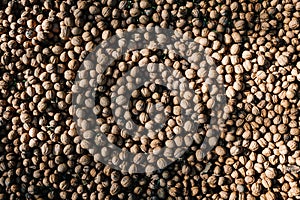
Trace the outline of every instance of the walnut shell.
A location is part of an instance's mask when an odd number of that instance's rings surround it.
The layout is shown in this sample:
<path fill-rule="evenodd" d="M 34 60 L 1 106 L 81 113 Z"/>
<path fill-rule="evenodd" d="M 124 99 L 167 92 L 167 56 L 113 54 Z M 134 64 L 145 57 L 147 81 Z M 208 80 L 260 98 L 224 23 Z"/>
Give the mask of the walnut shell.
<path fill-rule="evenodd" d="M 295 30 L 299 28 L 300 24 L 299 19 L 298 19 L 294 17 L 293 17 L 291 21 L 290 20 L 289 25 L 290 29 L 291 29 Z"/>
<path fill-rule="evenodd" d="M 110 194 L 112 195 L 116 195 L 120 190 L 121 189 L 119 184 L 117 183 L 112 183 L 111 187 L 110 188 Z"/>
<path fill-rule="evenodd" d="M 63 47 L 56 45 L 52 48 L 52 52 L 57 55 L 60 55 L 63 51 L 64 50 Z"/>
<path fill-rule="evenodd" d="M 262 188 L 260 183 L 256 182 L 251 186 L 252 195 L 253 194 L 255 196 L 260 196 L 261 194 L 261 192 Z"/>
<path fill-rule="evenodd" d="M 127 188 L 131 186 L 132 181 L 130 177 L 131 176 L 124 176 L 121 180 L 121 182 L 120 182 L 123 187 Z"/>
<path fill-rule="evenodd" d="M 81 45 L 83 41 L 82 42 L 82 37 L 80 36 L 76 36 L 71 39 L 71 44 L 75 46 L 80 46 Z"/>
<path fill-rule="evenodd" d="M 263 66 L 265 65 L 266 61 L 266 59 L 264 55 L 259 55 L 257 59 L 258 65 Z"/>
<path fill-rule="evenodd" d="M 238 43 L 242 42 L 242 38 L 240 34 L 237 32 L 233 32 L 231 35 L 232 38 L 234 42 Z"/>
<path fill-rule="evenodd" d="M 46 143 L 44 143 L 41 147 L 41 151 L 42 155 L 49 155 L 51 153 L 52 149 L 50 145 Z"/>
<path fill-rule="evenodd" d="M 242 153 L 242 148 L 237 146 L 234 146 L 230 148 L 230 154 L 234 156 L 239 154 Z"/>
<path fill-rule="evenodd" d="M 89 7 L 89 10 L 90 14 L 95 15 L 100 14 L 101 10 L 100 8 L 94 5 L 93 5 Z"/>
<path fill-rule="evenodd" d="M 79 160 L 79 163 L 83 165 L 89 165 L 91 161 L 91 157 L 87 155 L 83 155 Z"/>
<path fill-rule="evenodd" d="M 59 164 L 57 168 L 57 171 L 61 173 L 62 173 L 66 172 L 68 168 L 67 164 L 63 163 L 64 164 Z"/>
<path fill-rule="evenodd" d="M 239 54 L 240 50 L 240 45 L 236 44 L 233 44 L 230 49 L 230 53 L 233 55 L 235 55 Z"/>
<path fill-rule="evenodd" d="M 222 146 L 217 146 L 215 150 L 216 154 L 220 156 L 222 156 L 226 155 L 226 151 L 225 148 L 221 147 Z"/>
<path fill-rule="evenodd" d="M 31 116 L 27 113 L 21 113 L 20 118 L 21 122 L 23 123 L 27 123 L 31 122 Z"/>
<path fill-rule="evenodd" d="M 280 55 L 277 60 L 279 65 L 284 66 L 288 64 L 288 62 L 289 62 L 287 57 L 283 55 Z"/>
<path fill-rule="evenodd" d="M 103 17 L 107 17 L 111 16 L 112 10 L 110 7 L 106 7 L 102 8 L 102 13 Z"/>

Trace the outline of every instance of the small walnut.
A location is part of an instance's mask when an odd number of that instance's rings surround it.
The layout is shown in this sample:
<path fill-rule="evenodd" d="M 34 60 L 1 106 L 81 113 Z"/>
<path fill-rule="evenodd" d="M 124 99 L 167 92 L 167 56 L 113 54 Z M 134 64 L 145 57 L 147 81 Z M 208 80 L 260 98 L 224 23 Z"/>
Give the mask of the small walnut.
<path fill-rule="evenodd" d="M 226 151 L 224 147 L 218 146 L 217 146 L 215 150 L 216 154 L 220 156 L 222 156 L 226 155 Z"/>
<path fill-rule="evenodd" d="M 201 46 L 207 47 L 209 44 L 209 40 L 206 38 L 199 38 L 198 41 L 199 42 Z"/>
<path fill-rule="evenodd" d="M 289 27 L 294 30 L 298 29 L 300 24 L 298 23 L 300 23 L 299 20 L 300 19 L 298 19 L 294 17 L 293 17 L 291 21 L 289 23 Z"/>
<path fill-rule="evenodd" d="M 60 55 L 63 51 L 64 50 L 63 47 L 57 45 L 52 48 L 52 52 L 57 55 Z"/>
<path fill-rule="evenodd" d="M 259 163 L 255 163 L 253 168 L 259 173 L 262 173 L 264 171 L 264 167 L 263 164 Z"/>
<path fill-rule="evenodd" d="M 50 30 L 52 27 L 52 23 L 47 19 L 45 19 L 42 23 L 42 29 L 46 31 L 50 31 Z"/>
<path fill-rule="evenodd" d="M 40 132 L 37 133 L 37 137 L 40 141 L 44 141 L 47 140 L 48 136 L 45 132 L 40 131 Z"/>
<path fill-rule="evenodd" d="M 233 55 L 235 55 L 239 54 L 240 50 L 240 45 L 236 44 L 233 44 L 230 49 L 230 53 Z"/>
<path fill-rule="evenodd" d="M 266 176 L 271 179 L 274 179 L 276 176 L 276 172 L 274 168 L 268 167 L 265 172 Z"/>
<path fill-rule="evenodd" d="M 251 142 L 248 148 L 249 148 L 249 150 L 253 151 L 257 151 L 259 148 L 259 146 L 257 142 L 255 141 L 251 141 Z"/>
<path fill-rule="evenodd" d="M 276 196 L 273 192 L 269 191 L 265 194 L 267 200 L 276 200 Z"/>
<path fill-rule="evenodd" d="M 262 188 L 260 183 L 256 182 L 251 186 L 252 195 L 253 194 L 255 196 L 260 196 L 261 194 L 261 190 Z"/>
<path fill-rule="evenodd" d="M 269 177 L 264 177 L 262 180 L 262 184 L 266 189 L 267 187 L 267 189 L 272 187 L 272 183 L 271 179 L 267 178 Z"/>
<path fill-rule="evenodd" d="M 210 41 L 215 41 L 217 38 L 217 34 L 214 32 L 210 32 L 207 37 Z"/>
<path fill-rule="evenodd" d="M 91 157 L 87 155 L 83 155 L 79 160 L 79 163 L 83 165 L 88 165 L 91 161 Z"/>
<path fill-rule="evenodd" d="M 145 124 L 149 119 L 149 117 L 147 113 L 143 112 L 139 115 L 139 119 L 142 124 Z"/>
<path fill-rule="evenodd" d="M 237 32 L 233 32 L 231 35 L 231 36 L 235 43 L 239 43 L 242 42 L 242 36 Z"/>
<path fill-rule="evenodd" d="M 244 88 L 244 84 L 240 81 L 235 81 L 233 85 L 234 90 L 236 91 L 240 91 Z"/>
<path fill-rule="evenodd" d="M 238 155 L 238 154 L 242 153 L 242 148 L 240 147 L 234 146 L 230 148 L 230 154 L 234 156 Z"/>
<path fill-rule="evenodd" d="M 185 71 L 185 75 L 188 79 L 192 79 L 196 77 L 196 71 L 192 69 L 188 69 Z"/>
<path fill-rule="evenodd" d="M 280 154 L 285 155 L 289 153 L 289 151 L 286 145 L 281 145 L 280 144 L 279 149 Z"/>
<path fill-rule="evenodd" d="M 157 160 L 157 165 L 160 169 L 164 169 L 167 165 L 167 163 L 164 158 L 161 158 Z"/>
<path fill-rule="evenodd" d="M 21 112 L 20 119 L 22 123 L 27 123 L 31 122 L 31 116 L 27 113 L 23 112 L 22 114 Z"/>
<path fill-rule="evenodd" d="M 116 195 L 120 190 L 121 189 L 119 183 L 112 183 L 111 187 L 110 188 L 110 194 L 112 195 Z"/>
<path fill-rule="evenodd" d="M 229 86 L 226 91 L 226 95 L 228 98 L 232 98 L 235 97 L 236 93 L 236 92 L 233 87 L 234 86 Z"/>
<path fill-rule="evenodd" d="M 298 144 L 296 141 L 292 140 L 291 140 L 289 141 L 288 141 L 287 145 L 291 151 L 293 151 L 297 150 Z"/>
<path fill-rule="evenodd" d="M 169 191 L 169 194 L 174 197 L 177 197 L 178 195 L 178 189 L 175 187 L 171 187 Z"/>
<path fill-rule="evenodd" d="M 235 65 L 234 68 L 234 72 L 238 74 L 243 74 L 244 72 L 243 66 L 239 64 L 240 65 Z"/>
<path fill-rule="evenodd" d="M 280 124 L 278 127 L 278 132 L 282 134 L 287 132 L 288 130 L 288 129 L 287 125 L 283 124 Z"/>
<path fill-rule="evenodd" d="M 300 195 L 300 188 L 298 186 L 294 186 L 287 192 L 291 195 L 288 195 L 291 197 L 295 197 Z"/>
<path fill-rule="evenodd" d="M 63 164 L 58 165 L 57 170 L 58 172 L 62 173 L 66 172 L 68 168 L 67 164 L 63 163 Z"/>
<path fill-rule="evenodd" d="M 252 176 L 246 176 L 245 178 L 245 182 L 248 184 L 253 184 L 255 180 L 256 179 Z"/>
<path fill-rule="evenodd" d="M 286 96 L 288 99 L 292 99 L 296 96 L 296 92 L 293 90 L 287 90 L 286 92 Z"/>
<path fill-rule="evenodd" d="M 94 5 L 93 5 L 89 7 L 89 10 L 90 14 L 95 15 L 96 15 L 100 14 L 101 10 L 100 8 Z"/>
<path fill-rule="evenodd" d="M 112 32 L 109 30 L 104 30 L 102 33 L 102 39 L 105 40 L 111 37 L 112 36 Z"/>
<path fill-rule="evenodd" d="M 75 46 L 80 46 L 82 43 L 82 37 L 78 36 L 76 36 L 71 39 L 71 44 Z"/>
<path fill-rule="evenodd" d="M 48 143 L 44 143 L 41 147 L 41 151 L 42 155 L 46 155 L 50 154 L 52 150 L 49 145 Z"/>
<path fill-rule="evenodd" d="M 266 61 L 266 59 L 264 55 L 259 55 L 257 59 L 258 65 L 263 66 L 265 65 Z"/>
<path fill-rule="evenodd" d="M 74 71 L 70 70 L 66 70 L 64 73 L 64 76 L 66 80 L 74 80 L 76 75 Z"/>
<path fill-rule="evenodd" d="M 121 180 L 121 182 L 120 182 L 122 186 L 126 188 L 130 186 L 132 182 L 131 178 L 128 176 L 124 176 Z"/>
<path fill-rule="evenodd" d="M 279 65 L 284 66 L 288 64 L 288 62 L 289 62 L 287 57 L 283 55 L 280 55 L 277 60 L 279 64 Z"/>
<path fill-rule="evenodd" d="M 257 75 L 257 78 L 261 80 L 265 80 L 267 78 L 267 74 L 263 71 L 262 70 L 258 71 L 256 75 Z"/>

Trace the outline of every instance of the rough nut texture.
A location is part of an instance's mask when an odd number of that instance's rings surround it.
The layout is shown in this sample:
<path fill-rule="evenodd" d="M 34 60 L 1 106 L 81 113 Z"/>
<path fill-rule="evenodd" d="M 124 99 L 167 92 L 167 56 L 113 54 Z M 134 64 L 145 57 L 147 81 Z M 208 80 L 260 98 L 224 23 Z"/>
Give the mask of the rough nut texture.
<path fill-rule="evenodd" d="M 116 0 L 54 0 L 0 0 L 0 199 L 131 199 L 264 199 L 297 199 L 300 195 L 300 146 L 300 100 L 300 57 L 300 0 L 236 0 L 191 0 L 185 1 L 163 0 L 120 1 Z M 98 55 L 99 60 L 85 61 L 86 57 L 103 41 L 116 34 L 120 36 L 141 26 L 148 30 L 154 26 L 173 29 L 181 40 L 191 39 L 202 46 L 203 52 L 192 53 L 193 47 L 175 43 L 174 47 L 190 55 L 188 60 L 167 49 L 141 49 L 125 52 L 123 56 L 111 51 L 108 43 L 102 43 L 106 53 L 110 53 L 118 59 L 108 65 L 104 77 L 97 76 L 107 62 L 104 55 Z M 157 73 L 161 64 L 175 70 L 188 80 L 188 87 L 193 89 L 197 95 L 192 100 L 195 104 L 196 115 L 190 117 L 199 121 L 195 130 L 187 136 L 183 135 L 183 128 L 192 129 L 194 124 L 184 124 L 179 116 L 183 112 L 190 112 L 188 102 L 180 102 L 172 92 L 158 84 L 149 84 L 140 88 L 135 88 L 128 103 L 124 97 L 125 87 L 130 87 L 134 81 L 142 81 L 135 78 L 137 68 L 149 64 L 150 73 Z M 112 163 L 119 165 L 128 158 L 127 152 L 135 153 L 134 162 L 143 165 L 142 154 L 153 153 L 146 158 L 150 164 L 144 167 L 150 171 L 159 168 L 151 173 L 139 174 L 137 165 L 128 166 L 129 172 L 118 171 L 100 162 L 111 154 L 108 148 L 103 146 L 104 137 L 90 129 L 97 123 L 109 141 L 125 151 L 112 158 Z M 115 123 L 114 118 L 121 116 L 133 121 L 123 123 L 129 128 L 135 123 L 146 128 L 153 128 L 152 120 L 162 128 L 145 136 L 131 135 Z M 77 75 L 81 78 L 80 86 L 94 85 L 98 81 L 95 88 L 95 101 L 91 100 L 92 91 L 83 91 L 75 100 L 77 105 L 91 107 L 98 120 L 93 121 L 84 110 L 75 111 L 71 96 L 81 90 L 73 84 Z M 181 146 L 190 146 L 182 156 L 168 166 L 166 160 L 157 156 L 163 154 L 173 156 L 181 155 Z M 122 83 L 115 96 L 111 95 L 117 80 L 133 68 L 127 83 Z M 217 105 L 217 99 L 226 99 L 226 106 L 213 116 L 212 111 Z M 80 118 L 80 125 L 86 130 L 82 136 L 77 133 L 78 124 L 74 123 L 73 114 Z M 180 81 L 172 81 L 185 97 L 190 96 Z M 157 39 L 160 45 L 170 39 L 168 35 L 157 33 Z M 224 97 L 217 87 L 210 85 L 214 83 L 224 83 L 225 93 Z M 206 145 L 214 147 L 205 157 L 202 150 Z M 119 39 L 117 43 L 121 49 L 126 47 L 128 41 Z M 98 144 L 99 152 L 95 153 L 87 150 L 94 144 Z M 84 61 L 88 69 L 79 74 L 76 73 Z M 116 103 L 114 117 L 111 108 L 112 102 Z M 129 112 L 122 112 L 121 106 L 129 107 Z M 141 37 L 136 36 L 136 45 L 141 41 Z M 220 135 L 216 134 L 215 128 L 220 128 Z M 167 73 L 163 73 L 164 78 L 170 78 Z M 211 125 L 211 121 L 217 123 L 216 127 Z M 152 36 L 145 33 L 144 38 Z M 163 146 L 168 148 L 162 153 Z M 153 115 L 154 111 L 162 112 Z"/>

